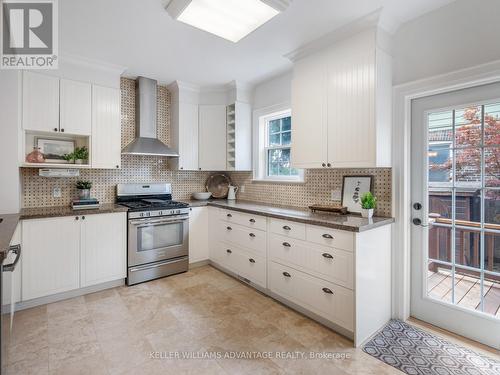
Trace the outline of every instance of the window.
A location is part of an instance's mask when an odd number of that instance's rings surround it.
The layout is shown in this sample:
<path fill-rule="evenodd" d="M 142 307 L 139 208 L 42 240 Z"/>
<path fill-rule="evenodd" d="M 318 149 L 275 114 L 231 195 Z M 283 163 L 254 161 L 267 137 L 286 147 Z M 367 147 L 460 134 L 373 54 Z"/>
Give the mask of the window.
<path fill-rule="evenodd" d="M 302 171 L 291 166 L 292 122 L 291 110 L 287 109 L 281 111 L 259 116 L 259 159 L 257 164 L 259 167 L 256 174 L 256 179 L 272 181 L 303 181 L 303 175 Z"/>

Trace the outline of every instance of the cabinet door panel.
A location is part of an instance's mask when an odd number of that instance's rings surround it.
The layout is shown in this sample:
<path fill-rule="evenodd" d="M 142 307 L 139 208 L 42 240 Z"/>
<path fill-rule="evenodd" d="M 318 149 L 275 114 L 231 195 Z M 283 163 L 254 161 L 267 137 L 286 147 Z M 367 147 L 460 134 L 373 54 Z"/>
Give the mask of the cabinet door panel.
<path fill-rule="evenodd" d="M 179 169 L 186 170 L 198 170 L 199 167 L 198 162 L 199 157 L 198 152 L 198 144 L 199 140 L 198 135 L 198 124 L 199 118 L 198 105 L 187 103 L 180 103 L 179 106 L 179 151 L 179 159 L 178 161 Z"/>
<path fill-rule="evenodd" d="M 93 168 L 120 168 L 121 164 L 121 133 L 120 110 L 120 91 L 117 89 L 102 87 L 94 85 L 92 99 L 92 130 L 91 147 L 92 151 L 91 155 Z"/>
<path fill-rule="evenodd" d="M 208 260 L 209 256 L 208 242 L 207 241 L 209 236 L 208 227 L 208 207 L 195 207 L 191 209 L 189 220 L 189 262 L 193 263 L 201 261 Z"/>
<path fill-rule="evenodd" d="M 125 213 L 112 213 L 110 214 L 87 215 L 81 222 L 81 286 L 84 287 L 101 283 L 126 278 L 126 226 L 127 222 Z"/>
<path fill-rule="evenodd" d="M 201 105 L 199 108 L 199 167 L 203 170 L 214 171 L 226 169 L 226 107 L 222 105 Z"/>
<path fill-rule="evenodd" d="M 89 136 L 91 134 L 92 122 L 92 114 L 91 110 L 92 104 L 92 93 L 91 84 L 89 83 L 80 82 L 62 79 L 60 82 L 60 131 L 66 134 L 83 135 Z"/>
<path fill-rule="evenodd" d="M 22 263 L 22 296 L 24 301 L 71 290 L 79 288 L 80 284 L 80 223 L 73 216 L 67 217 L 24 221 L 22 231 Z"/>
<path fill-rule="evenodd" d="M 59 132 L 59 78 L 30 72 L 23 73 L 23 129 L 35 131 L 54 132 Z"/>
<path fill-rule="evenodd" d="M 326 114 L 326 74 L 324 58 L 322 53 L 313 55 L 297 62 L 294 67 L 294 74 L 292 84 L 292 136 L 291 157 L 293 166 L 299 168 L 321 168 L 322 164 L 327 162 L 327 137 Z"/>

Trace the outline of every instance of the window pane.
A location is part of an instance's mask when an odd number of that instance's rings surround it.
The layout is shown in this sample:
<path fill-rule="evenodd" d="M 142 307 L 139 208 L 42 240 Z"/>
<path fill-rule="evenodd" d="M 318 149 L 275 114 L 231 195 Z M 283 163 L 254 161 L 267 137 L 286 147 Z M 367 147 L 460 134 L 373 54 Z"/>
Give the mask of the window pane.
<path fill-rule="evenodd" d="M 268 153 L 268 157 L 269 163 L 279 163 L 281 160 L 281 149 L 277 149 L 273 150 L 269 150 Z"/>
<path fill-rule="evenodd" d="M 279 174 L 279 163 L 270 163 L 268 171 L 268 175 L 271 176 L 278 176 Z"/>
<path fill-rule="evenodd" d="M 269 121 L 269 133 L 275 133 L 280 132 L 280 119 L 275 119 L 277 120 L 273 120 Z"/>
<path fill-rule="evenodd" d="M 451 262 L 451 228 L 434 225 L 429 230 L 429 239 L 428 255 L 429 259 L 441 260 L 442 261 Z"/>
<path fill-rule="evenodd" d="M 439 220 L 440 219 L 446 219 L 451 220 L 452 216 L 452 193 L 450 190 L 438 189 L 429 189 L 429 217 Z M 452 223 L 448 221 L 447 223 Z"/>
<path fill-rule="evenodd" d="M 481 122 L 482 120 L 481 106 L 471 107 L 455 111 L 455 147 L 468 147 L 472 146 L 477 147 L 481 146 L 482 130 Z"/>
<path fill-rule="evenodd" d="M 490 187 L 500 187 L 500 148 L 485 148 L 484 154 L 485 170 L 485 186 Z"/>
<path fill-rule="evenodd" d="M 280 133 L 276 133 L 278 134 L 270 134 L 269 137 L 269 146 L 277 146 L 281 144 L 280 137 Z"/>
<path fill-rule="evenodd" d="M 484 266 L 485 270 L 492 272 L 500 273 L 500 234 L 495 233 L 491 233 L 485 232 L 485 244 L 484 249 L 485 259 Z M 497 281 L 500 281 L 500 279 L 497 278 Z"/>
<path fill-rule="evenodd" d="M 442 142 L 437 144 L 429 144 L 428 158 L 429 168 L 429 174 L 428 178 L 430 183 L 450 183 L 452 180 L 452 154 L 450 149 L 451 145 L 450 143 L 443 144 Z"/>
<path fill-rule="evenodd" d="M 485 201 L 484 205 L 485 215 L 485 224 L 489 224 L 500 225 L 500 190 L 485 189 Z M 499 229 L 498 227 L 493 229 Z"/>
<path fill-rule="evenodd" d="M 484 140 L 485 146 L 500 145 L 500 103 L 495 103 L 497 104 L 486 105 L 484 109 L 485 113 L 484 117 Z"/>
<path fill-rule="evenodd" d="M 472 148 L 470 149 L 463 149 L 455 150 L 455 161 L 456 165 L 455 169 L 456 175 L 455 181 L 457 186 L 465 187 L 480 186 L 481 184 L 481 148 Z"/>
<path fill-rule="evenodd" d="M 440 264 L 433 262 L 429 262 L 428 268 L 427 285 L 428 295 L 433 298 L 440 300 L 445 300 L 451 303 L 451 290 L 453 281 L 452 274 L 451 266 Z"/>
<path fill-rule="evenodd" d="M 451 144 L 453 140 L 452 136 L 453 128 L 453 111 L 447 111 L 445 112 L 433 113 L 429 115 L 428 120 L 428 139 L 430 145 L 437 142 L 445 142 Z"/>
<path fill-rule="evenodd" d="M 282 133 L 282 145 L 290 145 L 291 141 L 291 131 Z"/>
<path fill-rule="evenodd" d="M 455 262 L 459 265 L 463 265 L 476 268 L 480 268 L 480 232 L 476 231 L 461 229 L 457 228 L 455 234 Z"/>
<path fill-rule="evenodd" d="M 478 227 L 481 221 L 481 190 L 475 189 L 457 189 L 455 195 L 455 217 L 457 225 L 466 226 L 474 226 Z"/>
<path fill-rule="evenodd" d="M 291 117 L 289 116 L 282 119 L 282 131 L 287 131 L 291 130 Z"/>

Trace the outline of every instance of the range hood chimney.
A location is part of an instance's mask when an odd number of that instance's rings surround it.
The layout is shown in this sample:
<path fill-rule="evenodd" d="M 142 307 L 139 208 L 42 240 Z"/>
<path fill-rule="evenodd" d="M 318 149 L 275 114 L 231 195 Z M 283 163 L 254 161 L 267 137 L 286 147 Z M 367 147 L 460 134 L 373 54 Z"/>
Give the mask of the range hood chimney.
<path fill-rule="evenodd" d="M 179 157 L 178 153 L 170 148 L 159 140 L 157 136 L 157 81 L 144 77 L 138 77 L 136 81 L 136 138 L 122 150 L 122 154 L 133 155 L 145 155 L 171 157 Z"/>

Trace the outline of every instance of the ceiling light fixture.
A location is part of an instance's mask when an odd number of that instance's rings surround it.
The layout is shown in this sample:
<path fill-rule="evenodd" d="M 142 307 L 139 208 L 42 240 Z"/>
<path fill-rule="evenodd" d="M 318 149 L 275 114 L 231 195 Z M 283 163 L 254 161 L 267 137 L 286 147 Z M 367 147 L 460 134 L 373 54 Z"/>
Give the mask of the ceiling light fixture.
<path fill-rule="evenodd" d="M 236 43 L 240 40 L 287 8 L 292 0 L 171 0 L 166 6 L 166 10 L 173 18 L 190 25 Z"/>

